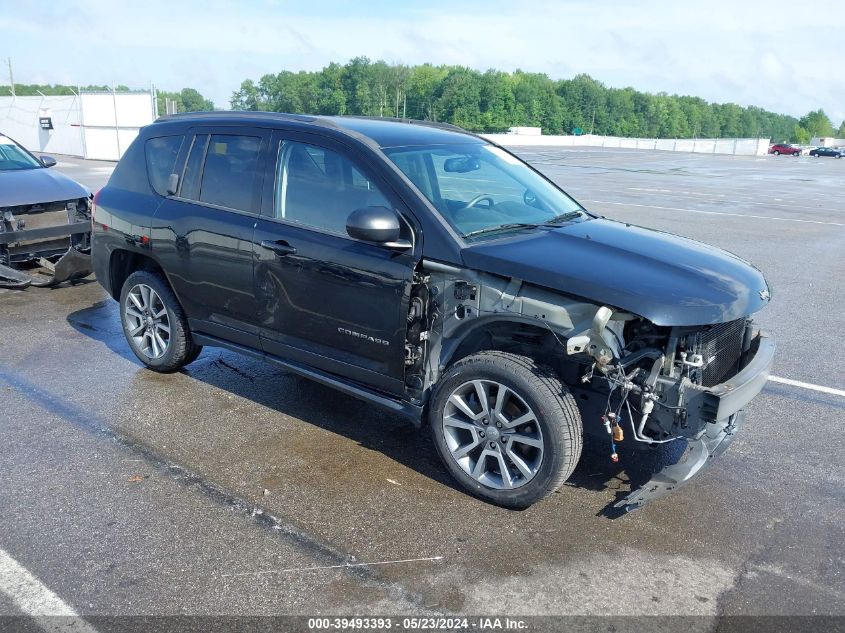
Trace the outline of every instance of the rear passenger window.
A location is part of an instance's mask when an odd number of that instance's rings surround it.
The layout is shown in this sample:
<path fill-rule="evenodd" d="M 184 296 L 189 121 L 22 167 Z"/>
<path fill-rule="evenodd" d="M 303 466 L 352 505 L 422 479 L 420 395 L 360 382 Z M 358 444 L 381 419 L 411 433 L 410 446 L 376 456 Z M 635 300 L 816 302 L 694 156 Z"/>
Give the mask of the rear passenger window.
<path fill-rule="evenodd" d="M 211 135 L 206 153 L 198 199 L 202 202 L 245 211 L 255 211 L 254 196 L 256 188 L 258 161 L 261 141 L 260 137 L 232 135 Z"/>
<path fill-rule="evenodd" d="M 167 188 L 170 175 L 174 172 L 177 158 L 184 138 L 183 135 L 152 138 L 147 140 L 145 146 L 147 169 L 151 185 L 156 192 L 163 196 L 168 195 Z"/>
<path fill-rule="evenodd" d="M 316 146 L 285 140 L 280 146 L 277 167 L 275 202 L 275 213 L 278 218 L 341 235 L 346 236 L 346 220 L 354 210 L 368 206 L 391 206 L 387 199 L 369 179 L 347 158 L 333 151 Z"/>

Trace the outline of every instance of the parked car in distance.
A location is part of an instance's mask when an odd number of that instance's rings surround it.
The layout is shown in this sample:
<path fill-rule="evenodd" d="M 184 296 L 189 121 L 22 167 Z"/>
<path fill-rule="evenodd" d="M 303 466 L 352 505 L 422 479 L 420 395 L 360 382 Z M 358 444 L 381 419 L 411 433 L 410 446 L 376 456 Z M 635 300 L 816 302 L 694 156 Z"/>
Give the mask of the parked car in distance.
<path fill-rule="evenodd" d="M 768 152 L 770 154 L 778 155 L 783 154 L 798 156 L 802 153 L 802 148 L 795 145 L 789 144 L 778 143 L 770 146 Z"/>
<path fill-rule="evenodd" d="M 845 149 L 841 148 L 820 147 L 810 150 L 809 155 L 815 157 L 831 157 L 840 158 L 845 156 Z"/>
<path fill-rule="evenodd" d="M 461 485 L 480 498 L 509 507 L 527 507 L 562 486 L 579 461 L 584 432 L 601 436 L 612 462 L 619 460 L 615 444 L 624 441 L 642 448 L 673 441 L 689 442 L 689 459 L 667 467 L 616 505 L 631 509 L 676 490 L 726 447 L 744 421 L 744 409 L 765 385 L 774 354 L 774 341 L 754 326 L 750 316 L 770 302 L 769 288 L 761 272 L 732 254 L 691 240 L 593 215 L 541 174 L 501 147 L 452 125 L 379 119 L 229 112 L 167 116 L 141 130 L 94 201 L 92 258 L 98 281 L 117 302 L 128 346 L 148 369 L 170 373 L 197 359 L 204 345 L 226 348 L 269 362 L 429 426 L 444 465 Z"/>
<path fill-rule="evenodd" d="M 7 136 L 0 134 L 0 287 L 23 289 L 30 285 L 46 286 L 86 276 L 91 273 L 89 242 L 90 233 L 89 192 L 85 187 L 59 172 L 50 169 L 57 161 L 49 156 L 36 157 L 19 144 Z M 48 271 L 48 275 L 32 275 L 28 272 L 38 266 Z"/>

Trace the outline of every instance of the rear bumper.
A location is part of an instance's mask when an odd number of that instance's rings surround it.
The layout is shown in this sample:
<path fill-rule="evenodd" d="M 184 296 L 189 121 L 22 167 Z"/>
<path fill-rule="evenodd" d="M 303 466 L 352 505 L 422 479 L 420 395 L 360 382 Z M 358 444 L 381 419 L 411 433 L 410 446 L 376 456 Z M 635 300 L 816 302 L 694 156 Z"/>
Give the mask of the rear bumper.
<path fill-rule="evenodd" d="M 689 439 L 689 450 L 682 456 L 683 461 L 667 466 L 657 473 L 644 485 L 617 503 L 615 507 L 633 510 L 652 500 L 668 495 L 694 477 L 714 458 L 726 450 L 745 421 L 744 407 L 757 396 L 767 382 L 773 361 L 776 345 L 768 334 L 761 332 L 755 342 L 754 354 L 740 371 L 728 381 L 710 388 L 694 388 L 687 404 L 688 417 L 693 420 L 698 419 L 703 421 L 703 429 L 693 438 Z"/>

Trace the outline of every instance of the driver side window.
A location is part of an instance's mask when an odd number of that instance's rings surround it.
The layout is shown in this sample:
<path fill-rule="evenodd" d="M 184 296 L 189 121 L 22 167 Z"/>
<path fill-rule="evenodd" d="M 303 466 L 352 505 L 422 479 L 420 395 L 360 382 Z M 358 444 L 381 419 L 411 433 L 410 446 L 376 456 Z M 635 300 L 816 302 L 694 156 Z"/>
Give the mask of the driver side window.
<path fill-rule="evenodd" d="M 371 181 L 348 158 L 334 151 L 311 144 L 285 140 L 280 143 L 277 162 L 275 198 L 275 217 L 298 224 L 347 237 L 346 228 L 347 218 L 354 210 L 369 206 L 391 206 L 387 199 Z"/>

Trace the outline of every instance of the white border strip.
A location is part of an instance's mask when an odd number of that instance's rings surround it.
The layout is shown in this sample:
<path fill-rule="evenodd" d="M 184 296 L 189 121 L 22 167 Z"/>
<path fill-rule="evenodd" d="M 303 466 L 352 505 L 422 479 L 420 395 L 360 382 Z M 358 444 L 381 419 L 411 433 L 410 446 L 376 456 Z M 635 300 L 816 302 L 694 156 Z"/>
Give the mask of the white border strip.
<path fill-rule="evenodd" d="M 845 390 L 836 389 L 804 382 L 794 380 L 775 376 L 769 376 L 769 380 L 773 382 L 780 383 L 833 395 L 845 397 Z"/>
<path fill-rule="evenodd" d="M 96 633 L 95 629 L 82 619 L 74 610 L 6 552 L 0 548 L 0 591 L 11 599 L 14 604 L 27 616 L 35 618 L 35 623 L 45 631 L 60 633 Z"/>

